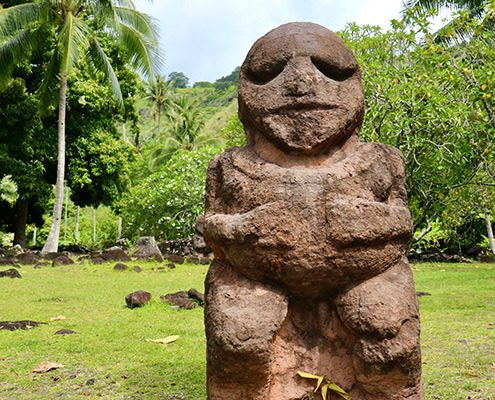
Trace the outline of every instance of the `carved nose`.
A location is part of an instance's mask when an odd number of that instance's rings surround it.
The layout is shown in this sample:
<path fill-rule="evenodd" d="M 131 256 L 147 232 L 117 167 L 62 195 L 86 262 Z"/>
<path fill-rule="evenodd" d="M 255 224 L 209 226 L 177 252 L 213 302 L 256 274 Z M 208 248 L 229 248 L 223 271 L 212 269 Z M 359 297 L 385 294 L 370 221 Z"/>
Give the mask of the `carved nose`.
<path fill-rule="evenodd" d="M 297 97 L 301 97 L 310 94 L 314 94 L 315 84 L 315 76 L 311 72 L 304 68 L 294 68 L 292 72 L 289 76 L 285 83 L 286 91 L 286 96 Z"/>

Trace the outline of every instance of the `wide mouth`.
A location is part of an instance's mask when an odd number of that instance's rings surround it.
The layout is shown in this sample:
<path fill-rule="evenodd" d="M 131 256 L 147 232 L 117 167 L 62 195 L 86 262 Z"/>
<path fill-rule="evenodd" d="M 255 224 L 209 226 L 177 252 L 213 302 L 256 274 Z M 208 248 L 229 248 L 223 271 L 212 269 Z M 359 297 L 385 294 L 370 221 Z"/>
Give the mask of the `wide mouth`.
<path fill-rule="evenodd" d="M 330 104 L 325 104 L 310 102 L 312 103 L 299 103 L 282 106 L 273 110 L 273 113 L 281 114 L 304 113 L 310 111 L 325 111 L 334 110 L 340 108 L 338 105 Z"/>

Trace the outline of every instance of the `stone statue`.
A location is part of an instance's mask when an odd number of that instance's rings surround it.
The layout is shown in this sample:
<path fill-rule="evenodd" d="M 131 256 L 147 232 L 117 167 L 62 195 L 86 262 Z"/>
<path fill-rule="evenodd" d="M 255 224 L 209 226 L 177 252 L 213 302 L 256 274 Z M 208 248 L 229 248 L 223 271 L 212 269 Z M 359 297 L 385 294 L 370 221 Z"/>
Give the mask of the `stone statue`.
<path fill-rule="evenodd" d="M 241 68 L 239 83 L 239 115 L 247 134 L 247 146 L 228 149 L 210 162 L 207 179 L 204 238 L 216 255 L 206 278 L 207 390 L 209 400 L 300 400 L 313 389 L 316 382 L 297 376 L 298 370 L 317 375 L 324 375 L 347 392 L 353 400 L 419 400 L 424 398 L 421 379 L 421 359 L 419 341 L 419 314 L 412 273 L 404 254 L 413 230 L 407 202 L 401 153 L 393 147 L 377 143 L 361 143 L 358 138 L 365 110 L 360 70 L 351 50 L 332 32 L 314 23 L 289 23 L 272 30 L 253 45 Z"/>

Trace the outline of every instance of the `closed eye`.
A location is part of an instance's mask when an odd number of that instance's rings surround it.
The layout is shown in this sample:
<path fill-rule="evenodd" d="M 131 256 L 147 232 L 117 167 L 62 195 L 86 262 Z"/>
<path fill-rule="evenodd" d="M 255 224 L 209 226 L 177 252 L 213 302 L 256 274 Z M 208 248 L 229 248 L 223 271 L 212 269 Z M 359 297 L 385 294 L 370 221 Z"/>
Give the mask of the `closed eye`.
<path fill-rule="evenodd" d="M 355 73 L 356 69 L 354 68 L 341 68 L 315 57 L 311 57 L 311 59 L 316 68 L 327 77 L 335 81 L 343 81 L 351 77 Z"/>
<path fill-rule="evenodd" d="M 285 68 L 286 62 L 285 60 L 281 60 L 274 63 L 264 64 L 259 68 L 252 69 L 248 68 L 246 72 L 249 80 L 258 85 L 263 85 L 268 83 L 277 77 L 283 70 Z"/>

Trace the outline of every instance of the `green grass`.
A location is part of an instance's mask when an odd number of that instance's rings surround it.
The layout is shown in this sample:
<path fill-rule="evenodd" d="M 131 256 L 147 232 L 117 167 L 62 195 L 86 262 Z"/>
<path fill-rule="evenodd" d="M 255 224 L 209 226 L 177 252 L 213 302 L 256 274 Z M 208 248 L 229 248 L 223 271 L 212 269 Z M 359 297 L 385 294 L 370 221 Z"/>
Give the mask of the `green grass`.
<path fill-rule="evenodd" d="M 160 295 L 193 287 L 204 292 L 203 283 L 207 268 L 203 266 L 183 265 L 171 270 L 156 270 L 159 265 L 140 263 L 127 263 L 131 266 L 139 264 L 144 271 L 138 274 L 133 271 L 118 272 L 111 270 L 114 264 L 101 266 L 85 265 L 37 269 L 24 267 L 23 279 L 1 279 L 0 284 L 0 320 L 30 320 L 48 322 L 50 318 L 60 315 L 67 316 L 66 320 L 57 321 L 26 331 L 0 331 L 0 399 L 54 399 L 63 398 L 152 399 L 181 398 L 180 393 L 191 399 L 205 398 L 205 343 L 202 308 L 175 311 L 160 301 Z M 131 310 L 125 307 L 125 295 L 141 289 L 152 293 L 152 300 L 144 307 Z M 35 374 L 30 371 L 42 361 L 50 361 L 64 364 L 65 368 L 42 374 Z M 175 343 L 163 345 L 147 341 L 147 339 L 160 339 L 172 335 L 181 335 Z M 63 336 L 53 334 L 63 328 L 71 329 L 79 333 Z M 94 385 L 85 384 L 89 379 L 94 379 Z"/>
<path fill-rule="evenodd" d="M 202 308 L 176 311 L 161 303 L 159 295 L 195 287 L 202 292 L 206 266 L 182 265 L 173 270 L 157 270 L 159 264 L 143 263 L 127 263 L 141 266 L 143 272 L 138 274 L 133 271 L 115 272 L 112 264 L 97 266 L 87 264 L 62 267 L 35 269 L 31 266 L 23 267 L 23 279 L 0 279 L 0 320 L 30 319 L 50 323 L 27 331 L 0 331 L 0 399 L 122 399 L 178 399 L 205 400 L 205 343 Z M 484 264 L 424 264 L 414 267 L 417 290 L 433 294 L 419 299 L 422 321 L 423 374 L 427 399 L 460 400 L 495 400 L 495 266 Z M 144 307 L 132 310 L 125 307 L 125 295 L 139 289 L 150 291 L 153 299 Z M 41 375 L 31 372 L 42 360 L 63 363 L 65 367 Z M 176 342 L 164 346 L 146 340 L 163 338 L 172 335 L 181 335 Z M 78 331 L 77 335 L 58 336 L 53 333 L 64 328 Z M 50 317 L 65 315 L 65 320 L 49 322 Z"/>
<path fill-rule="evenodd" d="M 460 400 L 495 400 L 495 265 L 479 264 L 424 264 L 413 267 L 417 290 L 433 294 L 419 299 L 422 325 L 421 337 L 423 358 L 423 375 L 427 399 Z"/>

